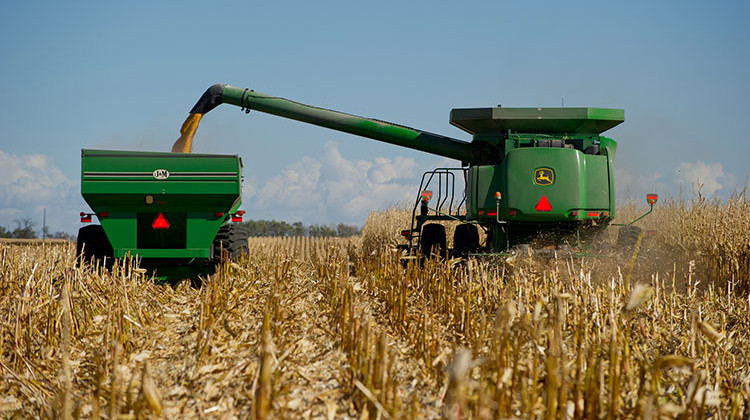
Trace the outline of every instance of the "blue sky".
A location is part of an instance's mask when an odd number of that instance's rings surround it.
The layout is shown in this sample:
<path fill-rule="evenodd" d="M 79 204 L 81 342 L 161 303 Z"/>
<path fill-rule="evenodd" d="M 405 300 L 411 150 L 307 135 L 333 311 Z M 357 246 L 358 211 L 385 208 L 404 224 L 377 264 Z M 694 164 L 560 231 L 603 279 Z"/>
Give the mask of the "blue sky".
<path fill-rule="evenodd" d="M 748 2 L 506 2 L 502 1 L 326 2 L 2 2 L 0 10 L 0 225 L 13 228 L 16 217 L 32 217 L 41 225 L 42 208 L 46 208 L 51 231 L 77 231 L 77 212 L 88 209 L 79 197 L 80 148 L 169 151 L 193 102 L 213 83 L 227 83 L 320 106 L 390 121 L 467 140 L 469 136 L 448 124 L 448 113 L 452 107 L 517 106 L 560 106 L 591 106 L 625 108 L 627 122 L 607 133 L 619 142 L 616 165 L 619 202 L 633 197 L 640 202 L 645 192 L 689 196 L 698 180 L 709 195 L 725 196 L 747 183 L 750 143 L 741 134 L 750 104 L 750 31 Z M 309 223 L 347 222 L 362 225 L 370 209 L 384 208 L 415 195 L 420 172 L 448 162 L 435 156 L 257 113 L 246 115 L 237 108 L 225 105 L 205 116 L 198 131 L 194 151 L 240 154 L 245 162 L 245 204 L 249 218 L 272 218 Z"/>

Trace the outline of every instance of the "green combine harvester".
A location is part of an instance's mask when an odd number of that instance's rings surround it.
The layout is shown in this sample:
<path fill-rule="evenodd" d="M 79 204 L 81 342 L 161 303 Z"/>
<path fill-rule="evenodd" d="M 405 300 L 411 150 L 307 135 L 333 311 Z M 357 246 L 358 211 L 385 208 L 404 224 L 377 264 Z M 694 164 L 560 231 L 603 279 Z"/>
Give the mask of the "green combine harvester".
<path fill-rule="evenodd" d="M 410 255 L 462 256 L 505 253 L 514 249 L 532 246 L 537 250 L 581 250 L 599 232 L 610 224 L 615 212 L 613 164 L 617 142 L 600 134 L 624 121 L 624 110 L 597 108 L 484 108 L 452 109 L 449 122 L 473 136 L 473 141 L 468 142 L 374 119 L 351 115 L 223 84 L 212 85 L 194 106 L 171 153 L 160 153 L 82 150 L 82 195 L 94 212 L 81 214 L 82 222 L 90 222 L 94 214 L 102 224 L 80 228 L 78 250 L 86 258 L 137 256 L 161 278 L 183 278 L 211 272 L 217 262 L 247 252 L 247 233 L 231 223 L 241 221 L 241 158 L 233 155 L 191 154 L 192 139 L 201 117 L 223 102 L 245 110 L 263 112 L 458 160 L 461 167 L 435 169 L 424 174 L 414 202 L 411 225 L 401 232 L 409 243 L 401 247 Z M 453 248 L 448 250 L 445 230 L 440 221 L 459 221 L 453 237 Z M 620 243 L 633 242 L 639 232 L 629 224 L 622 229 Z M 464 180 L 465 190 L 457 191 L 457 178 Z M 652 208 L 658 197 L 650 193 L 647 199 Z M 479 228 L 484 231 L 486 240 L 480 244 Z"/>

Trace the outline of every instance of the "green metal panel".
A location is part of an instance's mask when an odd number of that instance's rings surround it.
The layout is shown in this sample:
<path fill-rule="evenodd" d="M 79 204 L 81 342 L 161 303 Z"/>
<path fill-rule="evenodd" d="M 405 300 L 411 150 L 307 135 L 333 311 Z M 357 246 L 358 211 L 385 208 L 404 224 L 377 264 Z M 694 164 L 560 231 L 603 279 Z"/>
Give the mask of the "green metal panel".
<path fill-rule="evenodd" d="M 494 218 L 489 215 L 497 210 L 495 192 L 501 192 L 500 219 L 518 221 L 558 221 L 580 219 L 586 218 L 585 211 L 610 211 L 610 181 L 607 155 L 587 155 L 575 149 L 555 148 L 529 148 L 512 149 L 500 165 L 475 166 L 470 168 L 468 177 L 469 187 L 467 198 L 467 212 L 470 219 Z M 546 174 L 549 170 L 554 174 L 554 182 L 549 183 L 534 181 L 537 173 Z M 538 211 L 536 208 L 543 196 L 551 206 L 551 211 Z M 580 211 L 579 216 L 572 216 L 571 211 Z M 509 215 L 511 210 L 516 211 L 514 216 Z"/>
<path fill-rule="evenodd" d="M 560 220 L 568 217 L 566 213 L 573 209 L 584 207 L 585 196 L 583 192 L 585 178 L 582 173 L 581 152 L 572 149 L 532 148 L 524 148 L 511 151 L 501 165 L 501 172 L 506 178 L 505 192 L 503 206 L 518 211 L 517 220 L 550 221 Z M 547 168 L 552 170 L 554 174 L 554 182 L 549 185 L 541 185 L 535 184 L 535 171 L 542 168 Z M 546 198 L 552 207 L 552 211 L 542 212 L 535 210 L 535 206 L 539 203 L 542 197 Z"/>
<path fill-rule="evenodd" d="M 603 150 L 604 150 L 607 157 L 607 166 L 609 178 L 609 205 L 611 218 L 614 219 L 616 213 L 615 190 L 615 181 L 613 169 L 613 164 L 616 154 L 617 148 L 617 144 L 613 139 L 601 136 L 600 139 L 600 143 Z"/>
<path fill-rule="evenodd" d="M 501 175 L 500 169 L 500 165 L 478 165 L 470 168 L 468 180 L 472 194 L 467 200 L 471 205 L 469 211 L 467 211 L 467 218 L 473 219 L 477 219 L 496 209 L 496 204 L 494 196 L 497 191 L 504 193 L 505 182 Z"/>
<path fill-rule="evenodd" d="M 600 155 L 583 155 L 583 162 L 585 166 L 583 172 L 585 184 L 586 204 L 585 208 L 592 209 L 608 209 L 610 205 L 609 198 L 610 188 L 609 177 L 609 173 L 607 165 L 607 157 Z"/>
<path fill-rule="evenodd" d="M 98 217 L 113 247 L 115 257 L 123 257 L 129 253 L 146 258 L 209 258 L 211 245 L 219 228 L 227 219 L 226 214 L 235 211 L 240 206 L 241 178 L 241 161 L 237 155 L 217 155 L 93 150 L 82 150 L 81 194 Z M 169 233 L 159 232 L 143 225 L 152 223 L 149 219 L 162 212 L 170 222 Z M 225 213 L 218 218 L 216 213 Z M 139 232 L 148 238 L 139 237 Z"/>
<path fill-rule="evenodd" d="M 497 108 L 482 108 L 452 109 L 450 118 L 451 124 L 472 134 L 504 133 L 508 131 L 520 133 L 564 133 L 575 134 L 579 133 L 598 134 L 615 126 L 624 121 L 624 111 L 620 109 L 594 108 Z"/>

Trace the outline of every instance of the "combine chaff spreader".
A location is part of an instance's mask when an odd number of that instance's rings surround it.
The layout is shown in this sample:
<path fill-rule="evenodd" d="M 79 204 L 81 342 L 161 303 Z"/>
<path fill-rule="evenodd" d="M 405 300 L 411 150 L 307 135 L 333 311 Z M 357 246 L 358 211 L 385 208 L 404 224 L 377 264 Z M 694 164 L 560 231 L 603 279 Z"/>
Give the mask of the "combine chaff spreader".
<path fill-rule="evenodd" d="M 348 114 L 218 83 L 207 90 L 191 110 L 171 153 L 124 152 L 83 150 L 82 194 L 95 213 L 82 213 L 82 221 L 96 213 L 103 226 L 83 228 L 79 238 L 92 238 L 91 252 L 123 257 L 129 253 L 149 260 L 158 267 L 179 266 L 183 271 L 208 267 L 217 259 L 217 246 L 235 253 L 242 252 L 243 232 L 233 229 L 230 221 L 239 219 L 241 162 L 238 156 L 191 154 L 193 137 L 202 116 L 223 103 L 239 106 L 246 112 L 263 112 L 457 160 L 462 166 L 454 168 L 440 168 L 424 173 L 414 204 L 412 222 L 401 234 L 409 241 L 403 247 L 410 254 L 472 255 L 504 252 L 533 242 L 548 250 L 556 246 L 579 247 L 609 225 L 615 214 L 613 163 L 617 142 L 600 134 L 624 121 L 624 110 L 599 108 L 480 108 L 452 109 L 449 122 L 473 136 L 471 143 L 392 123 Z M 452 249 L 447 249 L 446 230 L 438 221 L 457 221 Z M 456 178 L 464 179 L 465 191 L 456 193 Z M 485 243 L 480 243 L 479 228 L 485 232 Z"/>

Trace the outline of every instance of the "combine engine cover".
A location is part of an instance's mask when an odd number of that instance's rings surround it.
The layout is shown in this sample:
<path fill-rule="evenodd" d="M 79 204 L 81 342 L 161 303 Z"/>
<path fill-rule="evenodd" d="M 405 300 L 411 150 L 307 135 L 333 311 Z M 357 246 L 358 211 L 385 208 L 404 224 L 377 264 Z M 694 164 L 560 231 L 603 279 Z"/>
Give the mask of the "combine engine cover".
<path fill-rule="evenodd" d="M 469 169 L 469 185 L 474 188 L 469 192 L 468 212 L 471 219 L 476 219 L 497 214 L 500 219 L 512 221 L 551 221 L 582 220 L 592 217 L 606 217 L 610 215 L 610 179 L 606 155 L 587 155 L 577 149 L 558 149 L 534 147 L 511 150 L 500 165 L 476 166 Z M 495 192 L 502 193 L 499 207 Z"/>

